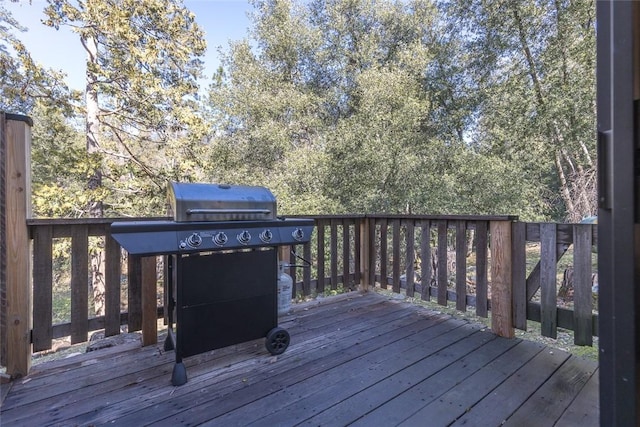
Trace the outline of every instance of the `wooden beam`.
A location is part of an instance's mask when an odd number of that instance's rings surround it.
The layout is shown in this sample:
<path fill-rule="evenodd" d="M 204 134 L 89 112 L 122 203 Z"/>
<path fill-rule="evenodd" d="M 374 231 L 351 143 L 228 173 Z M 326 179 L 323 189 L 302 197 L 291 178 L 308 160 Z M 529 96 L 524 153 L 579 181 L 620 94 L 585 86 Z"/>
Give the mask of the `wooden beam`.
<path fill-rule="evenodd" d="M 511 287 L 512 271 L 511 236 L 512 232 L 511 227 L 511 221 L 491 221 L 490 226 L 491 258 L 491 314 L 492 329 L 497 335 L 509 338 L 514 338 L 514 333 L 512 310 L 512 292 Z"/>
<path fill-rule="evenodd" d="M 156 256 L 151 257 L 144 257 L 141 259 L 142 285 L 142 346 L 152 345 L 157 343 L 157 287 Z"/>
<path fill-rule="evenodd" d="M 25 376 L 29 373 L 32 352 L 31 341 L 31 313 L 32 309 L 31 292 L 31 261 L 29 235 L 26 220 L 31 217 L 30 186 L 30 165 L 31 121 L 28 117 L 0 114 L 0 132 L 6 143 L 6 163 L 5 167 L 6 199 L 5 235 L 6 249 L 6 277 L 7 365 L 7 374 L 14 378 Z"/>

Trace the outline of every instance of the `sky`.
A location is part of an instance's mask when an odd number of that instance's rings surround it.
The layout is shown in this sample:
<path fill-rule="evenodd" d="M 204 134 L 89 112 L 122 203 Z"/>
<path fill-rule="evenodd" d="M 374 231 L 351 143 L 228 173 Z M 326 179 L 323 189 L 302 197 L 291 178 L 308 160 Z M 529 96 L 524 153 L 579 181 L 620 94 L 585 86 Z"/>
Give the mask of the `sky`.
<path fill-rule="evenodd" d="M 25 45 L 35 61 L 47 67 L 67 73 L 67 82 L 72 88 L 82 90 L 84 86 L 85 60 L 85 53 L 76 34 L 66 27 L 61 27 L 59 31 L 44 25 L 40 22 L 45 16 L 43 10 L 48 3 L 44 0 L 32 0 L 31 4 L 26 0 L 16 3 L 6 0 L 0 0 L 3 7 L 11 12 L 14 18 L 23 26 L 28 28 L 27 32 L 15 34 Z M 220 63 L 218 51 L 219 46 L 227 48 L 229 41 L 242 39 L 247 36 L 250 23 L 247 14 L 253 9 L 247 0 L 184 0 L 184 5 L 195 14 L 197 22 L 206 34 L 207 52 L 204 58 L 205 67 L 204 75 L 210 77 Z"/>

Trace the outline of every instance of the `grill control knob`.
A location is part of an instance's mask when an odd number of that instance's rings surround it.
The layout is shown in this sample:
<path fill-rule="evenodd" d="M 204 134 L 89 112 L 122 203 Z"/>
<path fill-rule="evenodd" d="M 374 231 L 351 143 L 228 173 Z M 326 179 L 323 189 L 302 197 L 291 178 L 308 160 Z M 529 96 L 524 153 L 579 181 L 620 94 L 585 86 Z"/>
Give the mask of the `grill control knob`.
<path fill-rule="evenodd" d="M 244 245 L 250 244 L 249 243 L 251 239 L 251 235 L 246 229 L 239 234 L 238 233 L 237 238 L 238 242 Z"/>
<path fill-rule="evenodd" d="M 268 229 L 266 229 L 260 233 L 259 236 L 260 240 L 264 242 L 264 243 L 268 243 L 272 240 L 273 236 L 272 232 Z"/>
<path fill-rule="evenodd" d="M 294 240 L 298 241 L 302 241 L 304 238 L 304 232 L 301 228 L 297 228 L 292 232 L 292 236 Z"/>
<path fill-rule="evenodd" d="M 196 247 L 200 246 L 202 242 L 202 240 L 201 236 L 197 233 L 193 233 L 188 237 L 186 243 L 190 246 L 195 248 Z"/>
<path fill-rule="evenodd" d="M 214 244 L 221 246 L 225 245 L 227 243 L 228 239 L 227 235 L 223 232 L 219 232 L 214 235 L 212 239 Z"/>

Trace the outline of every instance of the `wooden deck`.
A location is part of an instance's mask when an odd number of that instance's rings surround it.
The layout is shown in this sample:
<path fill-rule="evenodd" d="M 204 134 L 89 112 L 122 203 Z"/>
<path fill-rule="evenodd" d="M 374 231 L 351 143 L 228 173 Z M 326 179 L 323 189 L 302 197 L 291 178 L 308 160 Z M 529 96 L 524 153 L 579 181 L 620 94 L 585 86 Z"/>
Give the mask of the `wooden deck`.
<path fill-rule="evenodd" d="M 262 339 L 185 359 L 189 381 L 179 388 L 169 384 L 174 353 L 165 353 L 161 346 L 124 345 L 34 366 L 29 376 L 4 387 L 0 423 L 7 426 L 82 425 L 108 425 L 125 426 L 159 425 L 282 426 L 288 425 L 429 426 L 463 425 L 468 426 L 586 426 L 599 424 L 598 382 L 598 364 L 536 343 L 499 338 L 480 326 L 373 293 L 326 298 L 320 303 L 314 302 L 296 306 L 292 314 L 280 319 L 280 325 L 290 331 L 292 344 L 284 354 L 274 358 L 264 348 Z"/>

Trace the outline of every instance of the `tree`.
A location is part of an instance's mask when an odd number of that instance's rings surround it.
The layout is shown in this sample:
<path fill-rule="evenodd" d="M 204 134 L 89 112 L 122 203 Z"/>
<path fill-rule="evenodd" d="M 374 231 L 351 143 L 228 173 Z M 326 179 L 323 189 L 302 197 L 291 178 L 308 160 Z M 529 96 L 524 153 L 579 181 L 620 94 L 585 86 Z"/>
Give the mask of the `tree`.
<path fill-rule="evenodd" d="M 74 2 L 67 0 L 49 0 L 45 12 L 48 18 L 44 23 L 55 28 L 66 24 L 78 33 L 81 44 L 87 54 L 85 101 L 86 148 L 91 169 L 88 174 L 87 188 L 91 194 L 86 209 L 88 216 L 101 217 L 106 213 L 123 215 L 162 214 L 168 178 L 190 176 L 189 169 L 198 159 L 198 147 L 203 131 L 196 107 L 198 84 L 202 66 L 200 58 L 206 49 L 205 41 L 192 13 L 184 8 L 180 0 L 90 0 Z M 97 250 L 91 258 L 92 281 L 97 314 L 103 314 L 104 290 L 102 256 Z"/>
<path fill-rule="evenodd" d="M 198 85 L 202 64 L 200 59 L 206 48 L 202 32 L 196 23 L 193 14 L 185 8 L 179 0 L 88 0 L 84 2 L 74 2 L 66 0 L 49 0 L 46 24 L 58 28 L 62 25 L 67 25 L 77 32 L 81 43 L 87 54 L 87 75 L 85 95 L 86 147 L 99 166 L 91 174 L 87 186 L 95 193 L 87 212 L 92 216 L 103 216 L 105 208 L 108 214 L 138 214 L 155 212 L 162 207 L 167 178 L 184 175 L 179 159 L 193 160 L 202 132 L 196 104 Z"/>
<path fill-rule="evenodd" d="M 474 1 L 453 1 L 444 3 L 453 30 L 467 34 L 464 50 L 469 53 L 468 66 L 472 74 L 472 87 L 481 97 L 477 113 L 477 121 L 472 138 L 485 152 L 489 152 L 521 165 L 523 175 L 533 182 L 541 182 L 539 197 L 547 201 L 546 215 L 551 218 L 577 221 L 596 212 L 595 145 L 595 7 L 592 1 L 555 1 L 522 2 L 507 0 L 490 2 Z"/>
<path fill-rule="evenodd" d="M 302 2 L 282 0 L 254 1 L 255 10 L 252 39 L 233 43 L 227 52 L 215 84 L 211 87 L 209 105 L 215 130 L 210 139 L 213 176 L 238 182 L 267 183 L 280 192 L 278 199 L 300 208 L 302 199 L 307 210 L 295 213 L 330 212 L 495 213 L 497 209 L 518 209 L 507 213 L 533 212 L 538 205 L 530 200 L 533 181 L 512 178 L 520 172 L 493 153 L 482 151 L 468 141 L 469 129 L 476 123 L 480 95 L 466 84 L 473 80 L 464 65 L 463 38 L 459 33 L 446 31 L 446 22 L 430 0 L 386 1 L 338 0 Z M 493 188 L 506 193 L 484 192 L 477 185 L 483 180 L 497 184 Z M 463 174 L 470 171 L 481 181 L 470 180 Z M 473 168 L 482 164 L 487 174 Z M 488 175 L 496 171 L 502 172 L 494 177 Z"/>
<path fill-rule="evenodd" d="M 79 94 L 70 90 L 64 82 L 62 73 L 47 69 L 35 63 L 27 49 L 15 33 L 27 31 L 13 17 L 9 11 L 0 2 L 0 110 L 19 114 L 30 115 L 37 101 L 48 106 L 57 108 L 68 116 L 73 112 L 72 103 L 78 99 Z"/>

